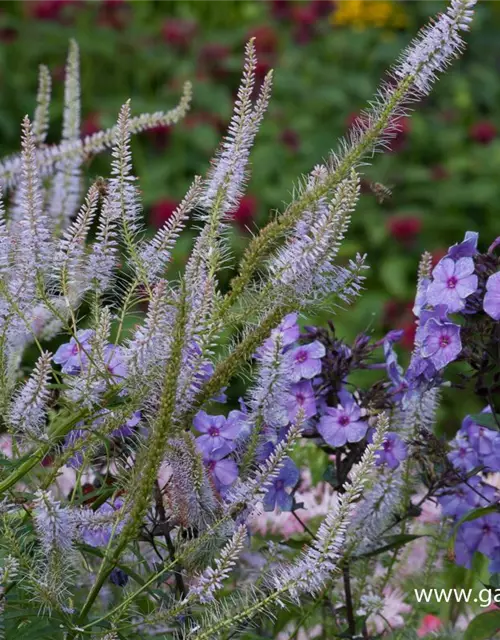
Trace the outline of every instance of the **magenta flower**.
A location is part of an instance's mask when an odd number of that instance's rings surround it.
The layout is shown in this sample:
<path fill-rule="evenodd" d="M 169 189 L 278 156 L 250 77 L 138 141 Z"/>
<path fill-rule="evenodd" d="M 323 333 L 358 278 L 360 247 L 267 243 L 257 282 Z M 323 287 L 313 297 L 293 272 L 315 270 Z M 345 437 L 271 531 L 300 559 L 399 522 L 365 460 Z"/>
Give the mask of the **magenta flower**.
<path fill-rule="evenodd" d="M 195 428 L 203 434 L 196 439 L 197 445 L 205 458 L 212 458 L 217 453 L 218 458 L 221 458 L 234 450 L 234 441 L 237 437 L 241 429 L 241 422 L 237 420 L 227 419 L 222 415 L 213 416 L 208 414 L 204 411 L 200 411 L 195 417 L 193 423 Z"/>
<path fill-rule="evenodd" d="M 293 489 L 299 481 L 300 476 L 298 468 L 291 459 L 287 458 L 278 475 L 273 481 L 272 485 L 268 490 L 263 500 L 264 511 L 273 511 L 277 506 L 280 511 L 291 511 L 293 506 L 293 496 L 285 489 Z"/>
<path fill-rule="evenodd" d="M 90 349 L 90 340 L 94 334 L 94 330 L 79 330 L 76 335 L 76 340 L 73 336 L 68 344 L 67 342 L 59 347 L 53 357 L 53 361 L 57 364 L 62 365 L 62 372 L 74 375 L 80 372 L 88 361 L 87 353 Z"/>
<path fill-rule="evenodd" d="M 292 385 L 289 391 L 286 403 L 286 407 L 290 421 L 294 421 L 300 408 L 303 410 L 305 419 L 308 419 L 315 415 L 317 411 L 315 395 L 312 383 L 308 380 L 304 380 Z"/>
<path fill-rule="evenodd" d="M 361 410 L 349 393 L 345 392 L 339 392 L 339 398 L 341 402 L 336 408 L 326 406 L 326 413 L 320 420 L 318 426 L 318 430 L 320 434 L 327 443 L 334 447 L 340 447 L 346 444 L 346 442 L 358 442 L 365 437 L 368 425 L 366 421 L 360 420 L 361 414 Z"/>
<path fill-rule="evenodd" d="M 381 449 L 377 450 L 377 456 L 376 465 L 386 465 L 392 469 L 396 469 L 399 465 L 407 456 L 407 447 L 396 432 L 388 432 Z"/>
<path fill-rule="evenodd" d="M 454 312 L 462 310 L 465 306 L 465 299 L 470 295 L 476 291 L 478 284 L 478 279 L 474 272 L 474 262 L 472 258 L 468 257 L 460 258 L 456 262 L 450 258 L 445 257 L 437 264 L 432 273 L 433 279 L 427 290 L 426 296 L 428 304 L 435 305 L 443 304 L 448 306 L 449 312 Z"/>
<path fill-rule="evenodd" d="M 500 272 L 497 272 L 489 277 L 486 283 L 486 292 L 483 305 L 485 313 L 495 320 L 500 320 Z"/>
<path fill-rule="evenodd" d="M 315 341 L 309 344 L 298 346 L 292 350 L 291 357 L 293 366 L 290 378 L 292 382 L 298 382 L 302 379 L 312 379 L 321 372 L 322 365 L 321 360 L 324 356 L 326 352 L 324 345 L 317 341 Z"/>
<path fill-rule="evenodd" d="M 423 341 L 421 351 L 422 358 L 429 358 L 438 371 L 457 358 L 462 349 L 459 326 L 449 322 L 442 322 L 432 318 L 427 321 L 423 330 Z"/>

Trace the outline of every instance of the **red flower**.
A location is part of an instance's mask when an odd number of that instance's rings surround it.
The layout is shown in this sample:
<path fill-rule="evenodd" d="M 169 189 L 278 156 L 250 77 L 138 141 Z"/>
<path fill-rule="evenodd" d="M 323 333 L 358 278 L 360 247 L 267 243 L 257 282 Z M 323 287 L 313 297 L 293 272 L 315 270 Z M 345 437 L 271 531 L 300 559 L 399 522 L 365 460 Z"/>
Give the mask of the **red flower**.
<path fill-rule="evenodd" d="M 66 7 L 72 4 L 81 4 L 73 0 L 37 0 L 30 4 L 30 11 L 33 17 L 40 20 L 49 20 L 60 21 L 62 14 Z"/>
<path fill-rule="evenodd" d="M 437 630 L 442 626 L 442 622 L 438 617 L 431 614 L 425 615 L 419 628 L 417 631 L 417 637 L 423 637 L 428 635 Z"/>
<path fill-rule="evenodd" d="M 176 19 L 172 18 L 167 20 L 162 28 L 162 34 L 165 41 L 169 44 L 178 49 L 187 49 L 196 34 L 197 26 L 195 22 L 183 19 Z"/>
<path fill-rule="evenodd" d="M 149 220 L 152 226 L 156 228 L 161 228 L 164 224 L 173 214 L 179 203 L 174 200 L 166 198 L 155 203 L 151 208 Z"/>
<path fill-rule="evenodd" d="M 249 227 L 255 216 L 257 201 L 253 196 L 248 195 L 243 197 L 237 210 L 232 214 L 233 218 L 241 229 L 245 230 Z"/>
<path fill-rule="evenodd" d="M 99 7 L 98 23 L 102 25 L 117 30 L 121 30 L 127 25 L 130 15 L 130 5 L 124 0 L 102 0 Z"/>
<path fill-rule="evenodd" d="M 473 125 L 470 129 L 469 134 L 471 138 L 476 142 L 483 144 L 488 144 L 495 138 L 497 134 L 497 130 L 494 124 L 488 121 L 480 121 Z"/>
<path fill-rule="evenodd" d="M 442 248 L 436 250 L 432 252 L 432 265 L 433 267 L 437 265 L 437 264 L 442 258 L 446 256 L 448 252 L 446 249 Z"/>
<path fill-rule="evenodd" d="M 334 3 L 330 0 L 311 0 L 310 5 L 312 11 L 318 19 L 323 18 L 331 14 L 334 8 Z"/>
<path fill-rule="evenodd" d="M 314 8 L 310 5 L 306 6 L 298 6 L 294 7 L 293 18 L 295 24 L 294 39 L 298 44 L 307 44 L 312 38 L 315 32 L 315 24 L 317 20 L 317 16 Z"/>
<path fill-rule="evenodd" d="M 82 123 L 81 132 L 81 136 L 84 138 L 92 135 L 100 131 L 101 131 L 102 127 L 100 121 L 100 116 L 99 112 L 90 112 L 84 119 Z"/>
<path fill-rule="evenodd" d="M 171 132 L 171 127 L 166 125 L 159 125 L 155 127 L 150 129 L 145 132 L 147 137 L 151 142 L 157 149 L 165 149 L 169 143 Z"/>
<path fill-rule="evenodd" d="M 262 55 L 274 55 L 276 52 L 278 41 L 278 37 L 274 28 L 268 25 L 261 25 L 252 29 L 248 35 L 248 39 L 255 38 L 255 46 L 257 54 Z"/>
<path fill-rule="evenodd" d="M 286 128 L 281 135 L 281 139 L 285 146 L 289 147 L 289 150 L 295 153 L 299 150 L 300 146 L 300 139 L 296 131 L 290 128 Z"/>
<path fill-rule="evenodd" d="M 14 42 L 17 38 L 18 34 L 16 29 L 11 27 L 5 27 L 0 29 L 0 41 L 7 44 Z"/>
<path fill-rule="evenodd" d="M 393 216 L 387 220 L 387 227 L 388 231 L 392 237 L 401 242 L 406 243 L 413 241 L 420 232 L 422 227 L 422 223 L 419 217 L 413 216 L 402 216 Z"/>
<path fill-rule="evenodd" d="M 271 12 L 274 18 L 278 20 L 281 20 L 290 18 L 292 6 L 290 0 L 270 0 Z"/>
<path fill-rule="evenodd" d="M 200 70 L 210 76 L 220 79 L 224 78 L 228 72 L 226 65 L 227 58 L 230 56 L 231 51 L 229 47 L 218 43 L 206 43 L 201 49 L 199 56 L 199 62 Z"/>

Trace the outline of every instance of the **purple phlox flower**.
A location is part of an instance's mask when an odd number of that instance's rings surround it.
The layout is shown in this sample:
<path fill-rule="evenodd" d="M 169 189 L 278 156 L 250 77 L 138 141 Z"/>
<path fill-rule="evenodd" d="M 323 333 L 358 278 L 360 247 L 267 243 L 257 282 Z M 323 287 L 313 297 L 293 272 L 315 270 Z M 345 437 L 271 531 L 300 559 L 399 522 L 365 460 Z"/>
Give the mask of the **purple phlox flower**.
<path fill-rule="evenodd" d="M 453 447 L 452 451 L 448 454 L 448 458 L 452 465 L 459 471 L 466 473 L 479 466 L 479 460 L 476 452 L 470 445 L 468 439 L 459 433 L 452 443 Z"/>
<path fill-rule="evenodd" d="M 116 500 L 113 506 L 108 502 L 103 503 L 96 511 L 88 510 L 90 516 L 87 521 L 82 519 L 81 537 L 84 542 L 90 546 L 95 547 L 103 547 L 108 545 L 111 538 L 112 534 L 116 535 L 120 533 L 125 524 L 125 519 L 116 521 L 116 515 L 123 505 L 122 500 Z"/>
<path fill-rule="evenodd" d="M 107 372 L 111 377 L 113 384 L 119 384 L 127 377 L 127 367 L 123 357 L 123 352 L 120 346 L 109 344 L 104 349 L 104 360 Z"/>
<path fill-rule="evenodd" d="M 458 243 L 449 248 L 447 256 L 448 257 L 456 261 L 466 257 L 473 258 L 477 253 L 477 247 L 479 234 L 476 232 L 467 231 L 464 240 L 460 243 Z"/>
<path fill-rule="evenodd" d="M 303 381 L 291 385 L 288 394 L 288 398 L 286 402 L 286 407 L 288 414 L 289 420 L 294 421 L 300 409 L 303 410 L 305 419 L 309 419 L 315 415 L 317 411 L 315 394 L 312 384 L 310 380 L 301 380 Z"/>
<path fill-rule="evenodd" d="M 295 464 L 291 459 L 287 458 L 284 463 L 278 475 L 273 481 L 266 494 L 263 500 L 264 511 L 272 511 L 277 507 L 279 511 L 284 511 L 288 512 L 292 510 L 293 504 L 293 497 L 287 489 L 291 490 L 298 484 L 300 476 L 299 470 Z"/>
<path fill-rule="evenodd" d="M 298 313 L 292 313 L 285 316 L 281 323 L 276 328 L 271 331 L 271 337 L 266 339 L 262 345 L 256 352 L 255 356 L 258 360 L 266 349 L 273 349 L 273 339 L 277 337 L 278 334 L 281 334 L 281 345 L 284 350 L 298 340 L 300 334 L 300 330 L 297 321 Z"/>
<path fill-rule="evenodd" d="M 228 430 L 232 429 L 236 429 L 237 431 L 236 441 L 245 441 L 251 433 L 251 425 L 248 420 L 248 416 L 245 405 L 243 403 L 244 410 L 234 410 L 230 411 L 226 419 L 226 423 Z"/>
<path fill-rule="evenodd" d="M 210 457 L 216 452 L 222 457 L 234 450 L 234 440 L 238 437 L 241 427 L 241 422 L 235 419 L 228 420 L 222 415 L 213 416 L 208 414 L 204 411 L 200 411 L 196 415 L 193 422 L 195 428 L 203 434 L 196 439 L 197 445 L 204 457 Z"/>
<path fill-rule="evenodd" d="M 132 436 L 134 433 L 134 429 L 140 421 L 142 416 L 141 411 L 135 411 L 129 419 L 125 421 L 125 423 L 116 429 L 111 432 L 111 436 L 115 438 L 126 438 Z"/>
<path fill-rule="evenodd" d="M 495 320 L 500 320 L 500 271 L 489 277 L 486 283 L 486 291 L 483 304 L 484 311 L 492 318 Z"/>
<path fill-rule="evenodd" d="M 318 341 L 314 341 L 305 345 L 300 345 L 294 348 L 291 352 L 292 369 L 290 379 L 293 382 L 299 382 L 302 378 L 311 379 L 321 373 L 322 364 L 321 360 L 325 355 L 326 351 L 324 345 Z"/>
<path fill-rule="evenodd" d="M 450 516 L 456 518 L 460 518 L 473 509 L 480 507 L 489 506 L 492 502 L 496 500 L 496 489 L 490 485 L 483 483 L 478 476 L 474 476 L 467 479 L 467 481 L 459 484 L 452 488 L 443 490 L 438 497 L 444 515 Z"/>
<path fill-rule="evenodd" d="M 500 514 L 489 514 L 468 522 L 463 523 L 460 528 L 461 532 L 461 541 L 472 555 L 477 550 L 488 557 L 493 555 L 496 548 L 500 547 Z"/>
<path fill-rule="evenodd" d="M 238 476 L 238 468 L 236 462 L 230 458 L 221 457 L 220 450 L 214 452 L 208 457 L 204 457 L 204 461 L 206 466 L 210 472 L 217 490 L 223 493 L 228 487 L 234 483 Z"/>
<path fill-rule="evenodd" d="M 432 305 L 444 304 L 447 305 L 450 312 L 456 312 L 462 310 L 465 306 L 465 299 L 476 291 L 478 284 L 478 279 L 474 272 L 474 262 L 472 258 L 468 257 L 458 259 L 456 262 L 450 258 L 445 257 L 437 264 L 432 273 L 433 279 L 427 290 L 427 302 Z"/>
<path fill-rule="evenodd" d="M 361 419 L 361 409 L 354 400 L 351 394 L 342 390 L 339 394 L 340 404 L 335 408 L 326 406 L 326 413 L 321 418 L 318 425 L 318 430 L 320 434 L 327 443 L 334 447 L 340 447 L 346 444 L 346 442 L 358 442 L 364 438 L 367 432 L 368 424 L 366 421 Z"/>
<path fill-rule="evenodd" d="M 90 340 L 94 334 L 94 330 L 81 330 L 77 332 L 76 337 L 72 337 L 69 342 L 61 345 L 57 350 L 52 359 L 57 364 L 62 365 L 62 372 L 73 375 L 78 374 L 85 366 L 88 361 L 88 356 L 87 354 L 90 349 Z"/>
<path fill-rule="evenodd" d="M 423 334 L 423 341 L 421 349 L 421 355 L 425 358 L 429 358 L 433 365 L 439 370 L 443 368 L 448 364 L 456 359 L 462 350 L 462 346 L 460 336 L 460 326 L 447 322 L 440 322 L 433 318 L 426 322 Z"/>
<path fill-rule="evenodd" d="M 467 530 L 462 525 L 458 531 L 455 540 L 455 546 L 454 550 L 455 554 L 455 561 L 457 565 L 465 567 L 470 569 L 472 565 L 472 559 L 475 551 L 470 549 L 467 540 L 466 534 Z"/>
<path fill-rule="evenodd" d="M 376 452 L 377 454 L 376 465 L 386 465 L 392 469 L 396 469 L 407 456 L 408 453 L 406 444 L 402 441 L 398 434 L 394 432 L 388 432 L 381 448 Z"/>
<path fill-rule="evenodd" d="M 466 416 L 462 423 L 461 432 L 467 434 L 470 445 L 475 451 L 479 457 L 480 461 L 484 457 L 493 454 L 495 449 L 495 445 L 498 440 L 499 434 L 496 432 L 484 426 L 476 424 L 470 416 Z M 482 412 L 487 413 L 492 410 L 488 407 Z"/>

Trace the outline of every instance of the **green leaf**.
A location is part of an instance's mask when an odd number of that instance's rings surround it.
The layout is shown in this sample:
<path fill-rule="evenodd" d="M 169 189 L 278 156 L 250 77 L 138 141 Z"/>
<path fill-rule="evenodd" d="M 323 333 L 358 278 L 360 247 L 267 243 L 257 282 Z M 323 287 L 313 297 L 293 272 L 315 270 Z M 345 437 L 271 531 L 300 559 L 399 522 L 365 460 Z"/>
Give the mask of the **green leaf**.
<path fill-rule="evenodd" d="M 500 630 L 500 610 L 484 612 L 483 613 L 474 618 L 466 629 L 464 636 L 464 640 L 486 640 L 493 639 Z"/>
<path fill-rule="evenodd" d="M 480 413 L 469 416 L 476 424 L 495 430 L 500 430 L 499 426 L 500 420 L 500 414 L 486 413 Z"/>
<path fill-rule="evenodd" d="M 421 535 L 403 534 L 392 536 L 385 538 L 386 544 L 372 551 L 355 556 L 359 558 L 364 557 L 372 557 L 380 554 L 390 550 L 397 549 L 415 540 L 425 536 Z"/>

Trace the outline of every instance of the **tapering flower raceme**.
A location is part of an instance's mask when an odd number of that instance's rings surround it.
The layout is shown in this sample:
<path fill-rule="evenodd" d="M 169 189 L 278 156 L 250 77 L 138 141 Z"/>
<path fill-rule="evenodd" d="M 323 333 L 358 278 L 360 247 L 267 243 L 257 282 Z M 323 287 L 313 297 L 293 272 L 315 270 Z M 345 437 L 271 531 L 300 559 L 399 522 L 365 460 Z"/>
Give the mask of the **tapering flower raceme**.
<path fill-rule="evenodd" d="M 47 404 L 50 396 L 49 383 L 51 372 L 51 362 L 52 356 L 48 351 L 41 355 L 36 364 L 33 372 L 28 380 L 19 391 L 13 401 L 10 410 L 9 420 L 15 430 L 35 438 L 46 437 L 43 430 L 45 422 L 47 409 Z"/>
<path fill-rule="evenodd" d="M 33 127 L 35 138 L 38 143 L 44 143 L 48 132 L 49 124 L 49 112 L 51 95 L 52 81 L 49 69 L 46 65 L 40 65 L 39 70 L 39 77 L 37 97 L 37 107 L 34 114 Z"/>
<path fill-rule="evenodd" d="M 76 536 L 76 522 L 71 511 L 67 508 L 61 506 L 59 502 L 55 500 L 50 492 L 39 490 L 36 495 L 34 511 L 33 511 L 35 526 L 38 532 L 45 555 L 50 558 L 53 554 L 68 554 L 72 552 L 73 548 L 73 543 Z"/>
<path fill-rule="evenodd" d="M 49 208 L 49 217 L 51 225 L 59 232 L 67 227 L 78 209 L 81 187 L 81 161 L 77 156 L 63 159 L 57 163 L 51 189 Z M 62 139 L 63 143 L 78 141 L 80 137 L 80 122 L 81 118 L 80 95 L 79 50 L 75 41 L 71 39 L 66 70 Z"/>
<path fill-rule="evenodd" d="M 438 72 L 445 70 L 452 60 L 460 54 L 465 45 L 459 33 L 468 30 L 472 19 L 475 0 L 453 0 L 446 12 L 439 16 L 435 23 L 424 29 L 421 36 L 414 41 L 403 55 L 399 65 L 393 71 L 398 78 L 411 77 L 418 90 L 425 94 L 429 92 Z"/>

